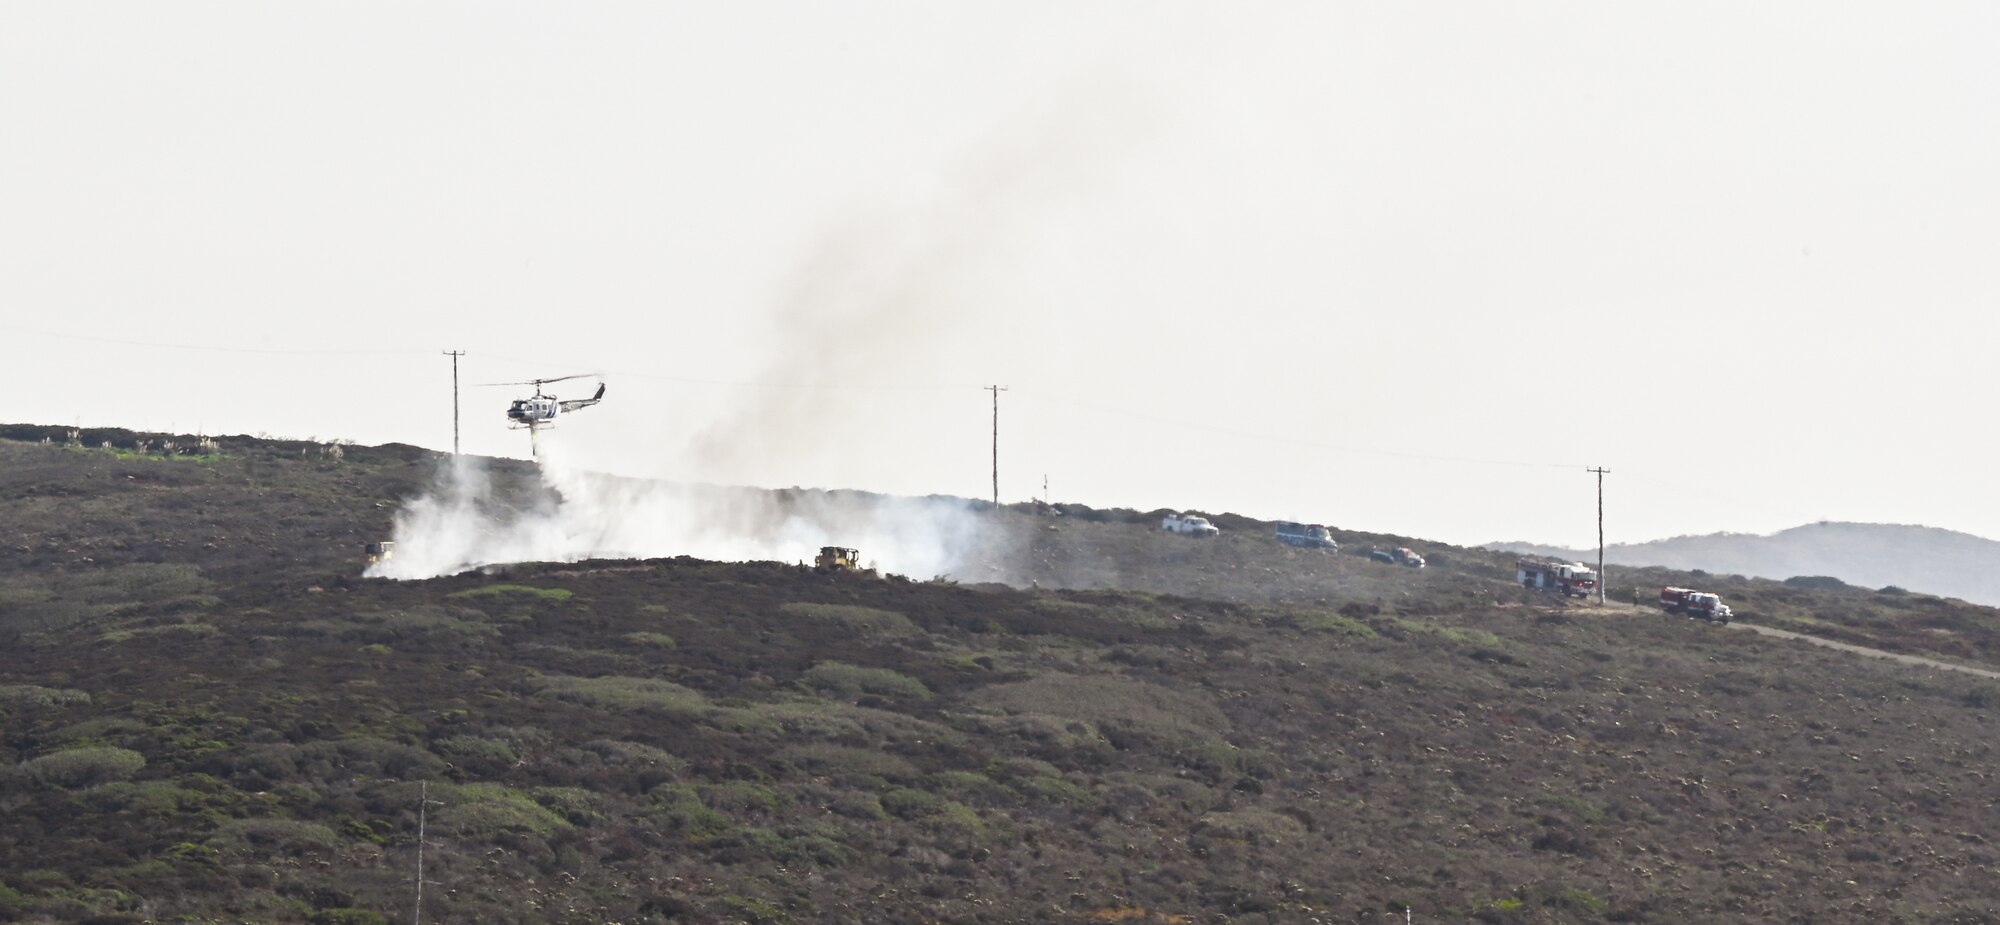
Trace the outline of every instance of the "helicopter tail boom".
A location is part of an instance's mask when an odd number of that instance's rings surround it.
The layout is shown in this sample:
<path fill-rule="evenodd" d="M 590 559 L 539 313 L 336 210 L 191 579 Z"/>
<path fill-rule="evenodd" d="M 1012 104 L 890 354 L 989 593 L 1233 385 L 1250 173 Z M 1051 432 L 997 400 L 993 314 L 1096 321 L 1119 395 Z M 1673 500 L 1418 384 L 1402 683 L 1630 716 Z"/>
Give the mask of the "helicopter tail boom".
<path fill-rule="evenodd" d="M 593 397 L 586 399 L 563 400 L 559 402 L 562 412 L 572 412 L 593 405 L 601 401 L 605 393 L 606 386 L 602 382 Z"/>

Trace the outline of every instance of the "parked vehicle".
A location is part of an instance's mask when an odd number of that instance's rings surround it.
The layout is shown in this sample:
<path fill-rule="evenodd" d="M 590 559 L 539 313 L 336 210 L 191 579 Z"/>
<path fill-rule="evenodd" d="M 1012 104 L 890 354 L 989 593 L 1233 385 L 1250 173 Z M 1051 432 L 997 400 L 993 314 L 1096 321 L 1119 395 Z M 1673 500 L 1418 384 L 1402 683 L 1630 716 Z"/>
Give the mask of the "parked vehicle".
<path fill-rule="evenodd" d="M 1193 515 L 1168 514 L 1163 520 L 1162 529 L 1168 532 L 1194 536 L 1200 538 L 1216 537 L 1221 531 L 1204 517 Z"/>
<path fill-rule="evenodd" d="M 1566 596 L 1587 597 L 1596 592 L 1598 585 L 1598 577 L 1595 571 L 1579 563 L 1541 562 L 1521 559 L 1517 564 L 1517 582 L 1528 588 L 1558 591 Z"/>
<path fill-rule="evenodd" d="M 1323 525 L 1288 522 L 1280 522 L 1275 525 L 1275 537 L 1279 542 L 1296 547 L 1325 549 L 1337 552 L 1339 547 L 1329 530 Z"/>
<path fill-rule="evenodd" d="M 1369 558 L 1385 563 L 1401 565 L 1414 568 L 1425 568 L 1425 561 L 1423 557 L 1407 547 L 1399 547 L 1393 550 L 1371 549 L 1368 554 Z"/>
<path fill-rule="evenodd" d="M 1698 618 L 1727 625 L 1733 615 L 1731 608 L 1716 594 L 1678 587 L 1667 587 L 1662 589 L 1660 600 L 1662 608 L 1668 613 L 1677 613 L 1692 618 Z"/>

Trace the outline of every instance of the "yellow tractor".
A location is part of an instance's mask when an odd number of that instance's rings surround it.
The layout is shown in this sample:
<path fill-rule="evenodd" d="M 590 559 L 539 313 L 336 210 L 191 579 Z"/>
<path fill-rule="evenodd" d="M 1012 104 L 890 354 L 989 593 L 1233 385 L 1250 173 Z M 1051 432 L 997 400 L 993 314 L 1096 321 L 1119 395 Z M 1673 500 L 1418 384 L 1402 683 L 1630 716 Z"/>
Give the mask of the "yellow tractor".
<path fill-rule="evenodd" d="M 840 572 L 854 572 L 866 574 L 870 571 L 861 567 L 858 549 L 846 547 L 828 546 L 822 547 L 814 562 L 815 571 L 823 573 Z"/>
<path fill-rule="evenodd" d="M 394 554 L 395 543 L 391 541 L 381 541 L 365 544 L 366 561 L 370 564 L 387 561 L 393 558 Z"/>

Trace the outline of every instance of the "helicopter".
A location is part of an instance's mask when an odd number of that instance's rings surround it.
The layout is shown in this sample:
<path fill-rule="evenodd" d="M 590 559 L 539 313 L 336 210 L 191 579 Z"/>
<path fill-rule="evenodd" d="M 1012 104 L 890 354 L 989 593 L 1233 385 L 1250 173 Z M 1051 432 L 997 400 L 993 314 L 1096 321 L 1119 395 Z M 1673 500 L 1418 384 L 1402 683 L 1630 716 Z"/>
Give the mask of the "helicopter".
<path fill-rule="evenodd" d="M 513 400 L 506 413 L 512 429 L 527 428 L 530 432 L 532 445 L 538 428 L 552 426 L 560 414 L 577 411 L 600 402 L 605 394 L 605 385 L 601 382 L 591 398 L 563 400 L 542 391 L 545 384 L 593 376 L 597 374 L 576 374 L 521 382 L 485 384 L 494 386 L 531 385 L 536 389 L 533 397 Z"/>

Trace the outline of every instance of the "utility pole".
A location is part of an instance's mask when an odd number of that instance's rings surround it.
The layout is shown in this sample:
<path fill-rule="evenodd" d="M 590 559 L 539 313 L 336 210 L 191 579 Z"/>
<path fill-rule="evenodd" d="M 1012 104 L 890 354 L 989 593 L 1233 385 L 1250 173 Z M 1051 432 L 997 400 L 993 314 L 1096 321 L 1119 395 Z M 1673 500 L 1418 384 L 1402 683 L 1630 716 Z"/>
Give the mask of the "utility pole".
<path fill-rule="evenodd" d="M 998 422 L 998 393 L 1008 390 L 1006 386 L 990 385 L 984 388 L 993 393 L 993 506 L 997 511 L 998 505 L 998 471 L 997 458 Z"/>
<path fill-rule="evenodd" d="M 452 357 L 453 374 L 454 414 L 454 456 L 459 455 L 459 394 L 458 371 L 458 357 L 464 355 L 464 351 L 450 350 L 442 353 Z"/>
<path fill-rule="evenodd" d="M 1603 476 L 1609 471 L 1601 467 L 1596 467 L 1585 470 L 1597 474 L 1598 512 L 1598 559 L 1597 564 L 1600 607 L 1606 603 L 1606 576 L 1604 570 L 1603 490 Z"/>
<path fill-rule="evenodd" d="M 423 872 L 427 815 L 428 805 L 444 805 L 440 802 L 427 800 L 427 781 L 420 783 L 420 809 L 419 828 L 417 844 L 415 908 L 413 918 L 413 925 L 421 925 L 422 918 L 424 877 Z"/>

